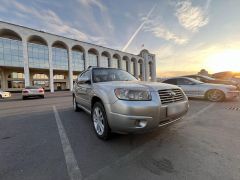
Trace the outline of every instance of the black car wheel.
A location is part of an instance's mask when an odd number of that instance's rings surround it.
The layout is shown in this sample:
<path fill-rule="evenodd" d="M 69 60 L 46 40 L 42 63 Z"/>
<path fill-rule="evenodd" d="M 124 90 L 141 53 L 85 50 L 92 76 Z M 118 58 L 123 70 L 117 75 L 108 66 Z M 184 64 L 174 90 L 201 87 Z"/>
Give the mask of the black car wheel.
<path fill-rule="evenodd" d="M 97 136 L 101 139 L 107 140 L 110 136 L 111 132 L 110 131 L 110 127 L 109 127 L 107 118 L 105 110 L 103 104 L 100 102 L 96 102 L 93 107 L 92 110 L 91 117 L 93 122 L 94 130 Z"/>
<path fill-rule="evenodd" d="M 221 90 L 215 89 L 216 90 L 211 90 L 207 92 L 207 96 L 206 94 L 208 100 L 214 102 L 220 102 L 224 100 L 225 99 L 225 95 Z"/>

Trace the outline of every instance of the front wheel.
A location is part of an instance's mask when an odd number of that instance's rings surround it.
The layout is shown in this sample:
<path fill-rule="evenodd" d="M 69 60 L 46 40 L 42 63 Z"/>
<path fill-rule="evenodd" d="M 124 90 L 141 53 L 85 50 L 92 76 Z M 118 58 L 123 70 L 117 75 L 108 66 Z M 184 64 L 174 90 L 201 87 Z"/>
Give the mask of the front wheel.
<path fill-rule="evenodd" d="M 111 132 L 110 131 L 110 127 L 109 127 L 107 118 L 105 110 L 103 104 L 100 102 L 96 102 L 93 107 L 92 111 L 91 116 L 93 122 L 94 130 L 97 136 L 101 139 L 107 140 L 110 136 Z"/>
<path fill-rule="evenodd" d="M 222 91 L 215 89 L 217 90 L 212 90 L 208 91 L 206 95 L 207 95 L 207 99 L 210 101 L 215 102 L 220 102 L 224 100 L 225 99 L 225 95 Z"/>

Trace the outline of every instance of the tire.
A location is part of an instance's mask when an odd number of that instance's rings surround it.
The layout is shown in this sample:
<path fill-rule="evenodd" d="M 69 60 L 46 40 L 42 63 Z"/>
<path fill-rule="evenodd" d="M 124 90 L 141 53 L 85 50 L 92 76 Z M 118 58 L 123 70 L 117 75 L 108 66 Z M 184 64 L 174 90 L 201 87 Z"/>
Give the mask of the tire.
<path fill-rule="evenodd" d="M 40 97 L 43 99 L 46 97 L 43 95 Z"/>
<path fill-rule="evenodd" d="M 2 95 L 0 95 L 0 99 L 3 99 Z"/>
<path fill-rule="evenodd" d="M 93 127 L 96 134 L 98 138 L 105 140 L 109 139 L 111 134 L 111 132 L 110 127 L 109 127 L 107 118 L 104 106 L 103 105 L 101 102 L 96 102 L 93 106 L 91 114 L 91 118 L 93 123 Z"/>
<path fill-rule="evenodd" d="M 25 98 L 23 95 L 22 100 L 26 100 L 26 96 Z"/>
<path fill-rule="evenodd" d="M 74 95 L 73 98 L 73 108 L 75 112 L 78 112 L 82 110 L 78 107 L 78 102 L 77 104 L 76 99 Z"/>
<path fill-rule="evenodd" d="M 216 102 L 220 102 L 225 100 L 225 95 L 221 90 L 215 89 L 213 90 L 211 90 L 206 93 L 206 97 L 209 101 Z"/>

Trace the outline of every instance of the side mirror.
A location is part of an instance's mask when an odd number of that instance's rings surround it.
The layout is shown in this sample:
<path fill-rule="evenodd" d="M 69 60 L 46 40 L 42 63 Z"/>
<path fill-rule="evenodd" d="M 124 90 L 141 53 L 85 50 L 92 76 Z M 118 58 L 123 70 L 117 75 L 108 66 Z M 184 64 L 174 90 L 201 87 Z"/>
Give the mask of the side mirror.
<path fill-rule="evenodd" d="M 90 84 L 91 82 L 90 78 L 86 77 L 82 77 L 78 79 L 77 83 L 80 84 Z"/>

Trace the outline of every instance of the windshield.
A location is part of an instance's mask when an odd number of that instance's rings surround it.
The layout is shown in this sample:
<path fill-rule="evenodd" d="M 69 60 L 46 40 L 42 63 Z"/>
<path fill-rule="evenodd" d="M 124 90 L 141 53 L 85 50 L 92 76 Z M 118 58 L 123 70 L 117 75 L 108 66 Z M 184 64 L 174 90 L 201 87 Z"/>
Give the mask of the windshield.
<path fill-rule="evenodd" d="M 38 89 L 42 87 L 36 86 L 28 86 L 24 89 Z"/>
<path fill-rule="evenodd" d="M 119 69 L 104 68 L 101 68 L 97 69 L 93 69 L 93 82 L 95 83 L 99 82 L 116 81 L 137 81 L 137 79 L 133 76 L 127 72 Z"/>
<path fill-rule="evenodd" d="M 191 81 L 197 84 L 201 84 L 204 83 L 204 82 L 197 80 L 193 78 L 189 78 Z"/>
<path fill-rule="evenodd" d="M 201 75 L 201 77 L 209 80 L 215 80 L 215 79 L 208 76 L 205 76 Z"/>

